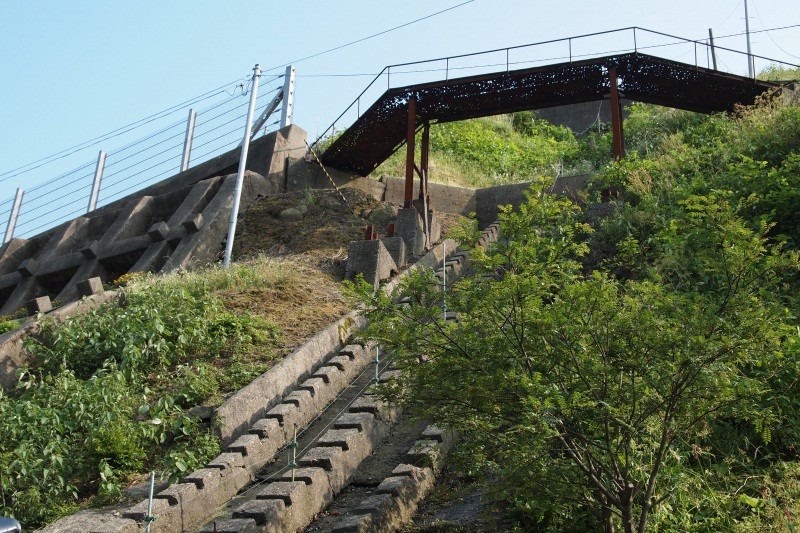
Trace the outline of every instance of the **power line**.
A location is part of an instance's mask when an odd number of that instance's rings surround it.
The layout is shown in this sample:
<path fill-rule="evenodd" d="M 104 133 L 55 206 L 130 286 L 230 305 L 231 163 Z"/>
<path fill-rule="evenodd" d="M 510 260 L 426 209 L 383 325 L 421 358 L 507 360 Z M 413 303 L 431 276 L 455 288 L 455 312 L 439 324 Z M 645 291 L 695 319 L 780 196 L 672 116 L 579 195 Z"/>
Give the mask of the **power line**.
<path fill-rule="evenodd" d="M 762 33 L 768 33 L 774 31 L 797 28 L 800 27 L 800 24 L 793 24 L 795 25 L 780 26 L 782 27 L 767 28 L 760 30 L 751 30 L 749 34 Z M 714 36 L 715 39 L 720 39 L 741 36 L 746 34 L 746 32 L 741 32 L 719 36 Z"/>
<path fill-rule="evenodd" d="M 738 10 L 742 3 L 742 0 L 740 0 L 738 3 L 731 12 L 727 15 L 723 21 L 716 26 L 716 29 L 720 27 Z"/>
<path fill-rule="evenodd" d="M 0 184 L 24 173 L 41 167 L 52 162 L 68 157 L 92 145 L 127 133 L 143 125 L 154 122 L 187 105 L 198 103 L 218 95 L 231 84 L 229 83 L 205 93 L 138 120 L 89 140 L 80 143 L 40 159 L 7 171 L 0 173 Z"/>
<path fill-rule="evenodd" d="M 238 79 L 220 86 L 199 96 L 186 101 L 112 131 L 37 160 L 4 172 L 0 173 L 0 184 L 31 170 L 32 170 L 74 154 L 81 150 L 99 142 L 122 135 L 140 126 L 151 122 L 187 105 L 207 99 L 219 94 L 227 87 L 234 83 L 238 85 L 247 78 L 238 78 Z M 431 18 L 471 3 L 476 0 L 467 0 L 458 4 L 393 27 L 347 43 L 277 66 L 264 70 L 266 72 L 297 63 L 335 51 L 397 30 Z"/>
<path fill-rule="evenodd" d="M 335 51 L 374 38 L 431 18 L 474 2 L 476 0 L 466 0 L 466 1 L 436 12 L 429 14 L 399 25 L 355 40 L 320 52 L 315 53 L 293 61 L 264 70 L 269 71 L 284 67 L 290 64 L 294 64 Z"/>
<path fill-rule="evenodd" d="M 298 74 L 297 77 L 314 78 L 353 77 L 374 77 L 378 75 L 378 72 L 368 73 L 339 73 L 310 73 Z M 420 69 L 396 71 L 392 71 L 393 75 L 434 72 L 445 71 L 445 68 L 433 68 L 429 69 Z M 564 59 L 568 57 L 567 55 L 533 60 L 517 61 L 511 62 L 507 64 L 523 64 L 540 63 L 546 61 Z M 458 67 L 449 67 L 449 70 L 460 70 L 507 65 L 503 62 L 501 63 L 483 64 Z M 800 27 L 800 24 L 750 31 L 751 34 L 791 29 Z M 640 49 L 648 49 L 663 48 L 682 44 L 686 41 L 674 41 L 674 42 L 652 45 L 641 46 Z M 608 50 L 603 52 L 573 55 L 573 57 L 590 57 L 599 54 L 604 54 L 620 52 L 624 51 L 624 48 L 619 50 Z M 716 36 L 715 39 L 722 39 L 740 36 L 745 34 L 745 32 Z"/>
<path fill-rule="evenodd" d="M 771 34 L 767 30 L 767 35 L 774 45 L 780 50 L 787 55 L 800 60 L 800 56 L 793 55 L 781 47 L 774 39 Z M 763 29 L 765 26 L 763 20 L 760 15 L 760 13 L 757 7 L 753 1 L 753 6 L 755 10 L 760 23 Z M 755 32 L 750 32 L 753 33 Z"/>

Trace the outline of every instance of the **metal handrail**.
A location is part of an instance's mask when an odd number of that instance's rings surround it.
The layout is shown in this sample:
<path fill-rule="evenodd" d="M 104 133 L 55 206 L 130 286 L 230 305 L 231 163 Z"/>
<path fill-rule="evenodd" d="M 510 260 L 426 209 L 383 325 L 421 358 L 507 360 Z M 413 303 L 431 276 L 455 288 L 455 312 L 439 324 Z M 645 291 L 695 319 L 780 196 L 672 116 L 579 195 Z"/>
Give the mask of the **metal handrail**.
<path fill-rule="evenodd" d="M 85 204 L 81 209 L 73 207 L 89 198 L 89 211 L 120 197 L 130 190 L 142 187 L 157 180 L 187 169 L 191 153 L 191 164 L 195 165 L 222 151 L 233 148 L 235 141 L 228 142 L 230 135 L 239 132 L 240 113 L 241 103 L 235 101 L 238 97 L 228 94 L 233 98 L 225 98 L 198 111 L 194 116 L 201 117 L 196 129 L 192 118 L 183 130 L 184 121 L 173 121 L 144 136 L 106 153 L 101 151 L 102 162 L 89 162 L 30 188 L 21 199 L 21 209 L 4 209 L 14 203 L 13 199 L 0 202 L 0 226 L 5 222 L 6 232 L 4 242 L 16 235 L 26 237 L 70 219 L 86 210 Z M 279 92 L 294 91 L 286 86 L 289 80 L 294 84 L 294 69 L 289 68 L 284 75 L 266 77 L 259 85 L 267 89 L 257 100 L 266 99 L 276 88 Z M 160 121 L 176 113 L 184 111 L 188 106 L 171 108 L 159 116 Z M 189 152 L 192 144 L 186 142 L 191 127 L 191 140 L 203 140 L 194 146 L 194 153 Z M 280 124 L 291 122 L 291 113 L 282 113 Z M 273 106 L 273 112 L 285 110 L 283 105 Z M 265 123 L 263 129 L 272 128 L 277 122 Z M 282 78 L 281 85 L 273 86 L 273 82 Z M 253 138 L 263 130 L 259 129 L 252 133 Z M 103 201 L 98 200 L 102 190 Z"/>
<path fill-rule="evenodd" d="M 583 57 L 573 55 L 573 41 L 618 33 L 628 32 L 632 33 L 633 43 L 633 51 L 638 54 L 640 50 L 648 50 L 653 48 L 685 44 L 694 44 L 695 58 L 695 66 L 698 66 L 697 46 L 702 45 L 708 49 L 712 48 L 711 44 L 700 40 L 690 39 L 637 26 L 630 26 L 616 29 L 594 32 L 567 37 L 481 51 L 394 64 L 385 66 L 332 123 L 317 138 L 310 146 L 314 147 L 329 134 L 333 133 L 337 124 L 355 105 L 357 109 L 357 117 L 361 116 L 361 100 L 365 93 L 385 74 L 387 75 L 387 91 L 392 88 L 390 78 L 392 69 L 438 62 L 445 62 L 445 81 L 450 81 L 451 60 L 459 59 L 502 52 L 506 52 L 506 73 L 511 63 L 509 57 L 511 51 L 545 45 L 561 43 L 567 43 L 568 49 L 568 57 L 570 64 L 577 57 Z M 714 44 L 713 49 L 751 57 L 791 67 L 800 67 L 795 64 L 721 46 Z M 675 43 L 662 44 L 647 46 L 640 46 L 640 40 L 637 31 L 677 40 Z M 397 74 L 409 73 L 409 71 L 401 71 Z M 622 52 L 618 50 L 613 53 Z"/>

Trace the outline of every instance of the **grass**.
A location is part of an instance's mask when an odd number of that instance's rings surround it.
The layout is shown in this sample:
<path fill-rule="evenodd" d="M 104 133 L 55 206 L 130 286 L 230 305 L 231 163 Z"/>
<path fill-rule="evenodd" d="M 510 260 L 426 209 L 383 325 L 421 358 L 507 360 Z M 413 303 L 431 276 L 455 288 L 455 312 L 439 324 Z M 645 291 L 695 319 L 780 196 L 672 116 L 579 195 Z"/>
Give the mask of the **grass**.
<path fill-rule="evenodd" d="M 339 280 L 312 261 L 303 261 L 302 257 L 270 257 L 262 255 L 251 259 L 235 263 L 227 269 L 216 266 L 194 271 L 183 271 L 160 276 L 150 276 L 133 281 L 128 285 L 131 290 L 146 290 L 147 285 L 157 283 L 163 286 L 192 291 L 207 290 L 221 301 L 224 311 L 234 315 L 251 317 L 266 334 L 255 343 L 239 346 L 228 358 L 211 361 L 215 371 L 222 377 L 219 393 L 205 400 L 205 405 L 216 406 L 225 398 L 271 367 L 317 332 L 346 313 L 350 309 L 339 289 Z"/>
<path fill-rule="evenodd" d="M 429 167 L 430 181 L 472 188 L 481 188 L 497 185 L 530 181 L 536 177 L 545 176 L 553 179 L 561 172 L 567 175 L 584 173 L 597 165 L 599 161 L 587 161 L 598 157 L 589 153 L 587 140 L 578 139 L 566 128 L 554 126 L 538 118 L 531 112 L 508 114 L 431 126 Z M 401 148 L 375 170 L 373 176 L 387 175 L 402 176 L 405 172 L 405 150 Z M 604 159 L 610 159 L 610 151 Z"/>

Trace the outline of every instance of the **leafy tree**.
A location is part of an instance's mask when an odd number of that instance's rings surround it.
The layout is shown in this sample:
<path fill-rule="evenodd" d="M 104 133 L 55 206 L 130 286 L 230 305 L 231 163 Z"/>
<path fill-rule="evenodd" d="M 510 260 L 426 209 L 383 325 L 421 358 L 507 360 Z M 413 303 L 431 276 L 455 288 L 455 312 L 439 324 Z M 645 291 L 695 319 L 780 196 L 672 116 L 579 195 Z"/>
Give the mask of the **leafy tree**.
<path fill-rule="evenodd" d="M 528 515 L 533 530 L 582 531 L 594 527 L 606 531 L 644 531 L 652 517 L 686 485 L 695 440 L 707 434 L 710 422 L 721 417 L 753 426 L 768 441 L 771 412 L 760 399 L 767 388 L 764 379 L 751 377 L 751 369 L 777 364 L 786 330 L 784 311 L 769 295 L 781 283 L 783 272 L 797 268 L 797 259 L 750 230 L 725 201 L 714 197 L 693 197 L 683 203 L 681 217 L 672 221 L 657 237 L 661 258 L 641 280 L 622 280 L 601 269 L 584 265 L 591 228 L 581 220 L 580 209 L 568 201 L 544 195 L 541 187 L 518 212 L 502 214 L 501 241 L 487 250 L 472 249 L 471 262 L 475 275 L 457 282 L 444 296 L 430 272 L 414 275 L 390 297 L 360 287 L 359 294 L 371 322 L 366 334 L 382 343 L 394 356 L 403 376 L 401 386 L 386 391 L 392 398 L 409 403 L 438 422 L 463 434 L 476 459 L 493 468 L 501 478 L 504 494 Z M 441 305 L 456 313 L 456 319 L 446 320 Z"/>

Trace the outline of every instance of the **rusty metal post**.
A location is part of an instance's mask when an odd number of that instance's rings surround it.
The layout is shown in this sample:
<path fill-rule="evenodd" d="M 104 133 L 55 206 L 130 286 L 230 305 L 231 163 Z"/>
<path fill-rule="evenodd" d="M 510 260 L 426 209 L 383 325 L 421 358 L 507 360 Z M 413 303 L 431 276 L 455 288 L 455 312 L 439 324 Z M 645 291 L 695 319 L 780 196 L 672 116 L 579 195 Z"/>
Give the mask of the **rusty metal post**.
<path fill-rule="evenodd" d="M 614 153 L 615 160 L 620 161 L 624 156 L 624 145 L 623 122 L 622 112 L 618 88 L 617 72 L 615 67 L 609 69 L 611 108 L 612 130 Z"/>
<path fill-rule="evenodd" d="M 414 166 L 415 158 L 415 142 L 416 120 L 416 96 L 411 96 L 408 102 L 408 112 L 406 142 L 407 149 L 406 164 L 406 175 L 404 201 L 404 207 L 411 207 L 413 199 Z"/>
<path fill-rule="evenodd" d="M 422 199 L 427 199 L 428 195 L 429 150 L 430 127 L 429 123 L 426 119 L 423 126 L 421 145 L 421 161 L 420 165 L 421 169 L 421 176 L 419 198 Z"/>

